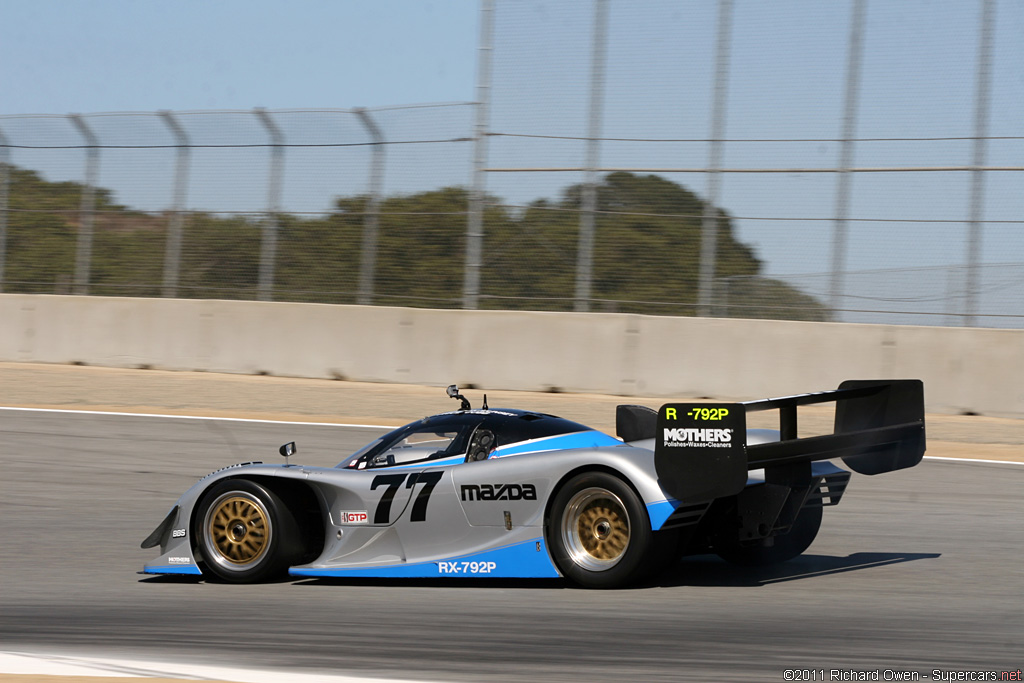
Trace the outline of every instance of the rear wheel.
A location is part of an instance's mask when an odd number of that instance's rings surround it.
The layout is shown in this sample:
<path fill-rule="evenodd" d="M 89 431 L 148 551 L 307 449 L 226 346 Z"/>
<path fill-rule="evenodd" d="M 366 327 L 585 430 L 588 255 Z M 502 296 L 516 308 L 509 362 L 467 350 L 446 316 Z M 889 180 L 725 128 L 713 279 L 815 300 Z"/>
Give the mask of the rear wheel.
<path fill-rule="evenodd" d="M 555 561 L 563 575 L 585 587 L 610 588 L 621 586 L 640 577 L 644 559 L 648 555 L 653 536 L 646 510 L 633 490 L 619 478 L 602 472 L 591 472 L 575 476 L 560 489 L 552 504 L 548 535 Z"/>
<path fill-rule="evenodd" d="M 823 510 L 821 506 L 802 508 L 787 535 L 773 536 L 773 545 L 742 545 L 737 541 L 719 545 L 715 550 L 722 559 L 735 564 L 747 566 L 766 566 L 786 561 L 801 555 L 813 542 L 821 525 Z"/>
<path fill-rule="evenodd" d="M 256 483 L 246 480 L 224 480 L 212 486 L 206 493 L 197 509 L 194 535 L 208 570 L 215 575 L 229 582 L 242 583 L 263 581 L 282 575 L 292 561 L 301 551 L 297 526 L 291 513 L 276 494 Z"/>

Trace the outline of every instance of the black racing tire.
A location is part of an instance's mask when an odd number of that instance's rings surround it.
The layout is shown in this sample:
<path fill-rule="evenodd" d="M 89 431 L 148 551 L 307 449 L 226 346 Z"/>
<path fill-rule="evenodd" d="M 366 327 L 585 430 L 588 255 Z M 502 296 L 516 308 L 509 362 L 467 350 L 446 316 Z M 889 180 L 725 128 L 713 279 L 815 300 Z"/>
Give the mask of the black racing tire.
<path fill-rule="evenodd" d="M 555 563 L 565 577 L 586 588 L 617 588 L 642 578 L 654 536 L 646 509 L 633 489 L 620 478 L 603 472 L 585 472 L 573 477 L 561 487 L 553 500 L 547 530 L 547 535 Z"/>
<path fill-rule="evenodd" d="M 788 533 L 774 537 L 774 542 L 772 546 L 756 545 L 741 545 L 738 541 L 719 545 L 715 550 L 719 557 L 731 563 L 743 566 L 767 566 L 787 561 L 801 555 L 814 541 L 821 525 L 824 509 L 820 506 L 802 508 Z"/>
<path fill-rule="evenodd" d="M 654 531 L 652 535 L 653 539 L 647 558 L 644 562 L 644 567 L 638 575 L 637 579 L 647 582 L 655 582 L 669 571 L 680 559 L 684 536 L 682 528 L 668 530 Z"/>
<path fill-rule="evenodd" d="M 204 561 L 205 570 L 225 581 L 233 583 L 253 583 L 275 579 L 283 575 L 287 569 L 302 553 L 299 530 L 293 514 L 276 494 L 258 483 L 242 479 L 230 479 L 217 482 L 206 491 L 196 509 L 193 538 Z"/>

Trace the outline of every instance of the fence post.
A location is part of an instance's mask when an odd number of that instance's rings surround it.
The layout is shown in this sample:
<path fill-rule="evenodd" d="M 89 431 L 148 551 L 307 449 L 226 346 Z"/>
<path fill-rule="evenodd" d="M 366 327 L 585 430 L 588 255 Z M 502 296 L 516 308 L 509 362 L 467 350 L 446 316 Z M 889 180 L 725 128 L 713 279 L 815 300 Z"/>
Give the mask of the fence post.
<path fill-rule="evenodd" d="M 98 178 L 99 149 L 97 139 L 88 127 L 80 114 L 70 114 L 69 118 L 86 141 L 86 150 L 85 182 L 82 192 L 80 208 L 80 223 L 78 231 L 75 274 L 73 293 L 77 295 L 87 295 L 89 288 L 94 222 L 95 198 L 95 188 Z"/>
<path fill-rule="evenodd" d="M 369 133 L 373 141 L 373 149 L 371 161 L 369 195 L 364 214 L 363 237 L 357 303 L 361 305 L 371 305 L 373 300 L 375 267 L 379 224 L 379 208 L 381 199 L 384 169 L 385 142 L 381 131 L 365 109 L 360 107 L 353 110 Z"/>
<path fill-rule="evenodd" d="M 842 308 L 841 299 L 845 293 L 844 281 L 851 177 L 854 153 L 854 139 L 856 126 L 865 16 L 866 0 L 853 0 L 850 34 L 841 147 L 839 163 L 836 196 L 836 207 L 832 251 L 832 266 L 829 303 L 834 320 L 838 320 L 835 313 Z"/>
<path fill-rule="evenodd" d="M 981 245 L 983 229 L 982 220 L 984 208 L 984 167 L 986 159 L 991 78 L 991 68 L 994 31 L 995 5 L 994 0 L 981 0 L 981 12 L 975 118 L 975 128 L 972 165 L 969 227 L 968 234 L 964 325 L 970 327 L 976 325 L 979 262 L 981 258 Z"/>
<path fill-rule="evenodd" d="M 0 130 L 0 292 L 4 292 L 4 273 L 6 257 L 7 226 L 8 220 L 8 201 L 10 181 L 10 153 L 6 136 Z"/>
<path fill-rule="evenodd" d="M 594 0 L 594 27 L 592 49 L 589 117 L 585 165 L 585 177 L 581 200 L 581 211 L 578 244 L 575 303 L 575 310 L 579 312 L 588 311 L 592 288 L 595 217 L 597 206 L 598 172 L 605 82 L 608 0 Z"/>
<path fill-rule="evenodd" d="M 165 251 L 162 296 L 166 298 L 176 298 L 179 278 L 183 225 L 186 200 L 190 152 L 188 135 L 169 111 L 159 111 L 159 115 L 171 130 L 176 140 L 177 155 L 175 177 L 173 191 L 173 207 L 168 229 Z"/>
<path fill-rule="evenodd" d="M 727 82 L 729 70 L 732 0 L 719 0 L 718 32 L 715 63 L 714 90 L 711 118 L 711 134 L 708 169 L 708 191 L 703 212 L 698 293 L 698 317 L 711 316 L 714 284 L 716 274 L 718 209 L 721 179 L 721 166 L 728 87 Z"/>
<path fill-rule="evenodd" d="M 274 274 L 278 233 L 278 216 L 280 209 L 284 141 L 282 133 L 266 110 L 262 108 L 255 108 L 254 112 L 266 129 L 271 139 L 271 161 L 268 185 L 268 206 L 264 221 L 258 280 L 258 299 L 262 301 L 273 301 Z"/>
<path fill-rule="evenodd" d="M 483 235 L 483 216 L 486 180 L 487 139 L 488 113 L 491 95 L 491 68 L 493 49 L 494 15 L 494 0 L 481 0 L 481 17 L 478 59 L 476 115 L 474 129 L 473 178 L 469 201 L 467 225 L 466 258 L 464 280 L 463 309 L 478 309 Z"/>

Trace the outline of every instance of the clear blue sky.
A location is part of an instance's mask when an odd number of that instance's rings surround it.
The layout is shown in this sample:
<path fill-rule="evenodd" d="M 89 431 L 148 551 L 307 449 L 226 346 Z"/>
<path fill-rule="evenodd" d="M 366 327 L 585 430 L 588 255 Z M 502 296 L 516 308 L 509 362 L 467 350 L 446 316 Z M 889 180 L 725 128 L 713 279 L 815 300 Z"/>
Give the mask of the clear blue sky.
<path fill-rule="evenodd" d="M 475 0 L 424 1 L 114 0 L 0 0 L 0 115 L 170 110 L 344 108 L 474 100 L 480 3 Z M 840 135 L 851 0 L 735 1 L 726 138 L 835 138 Z M 869 0 L 857 133 L 858 138 L 973 136 L 980 4 L 977 0 Z M 717 5 L 712 0 L 611 0 L 604 133 L 605 137 L 708 138 Z M 591 29 L 590 2 L 498 0 L 491 131 L 585 136 Z M 858 174 L 853 181 L 852 217 L 876 219 L 934 219 L 933 223 L 858 223 L 850 236 L 850 269 L 947 265 L 963 262 L 970 174 Z M 827 272 L 836 176 L 822 174 L 726 175 L 720 203 L 734 216 L 760 218 L 824 218 L 820 221 L 736 220 L 740 238 L 754 245 L 771 274 Z M 1024 1 L 998 0 L 989 135 L 1024 137 Z M 970 141 L 864 142 L 856 146 L 855 166 L 969 165 Z M 840 145 L 827 141 L 795 144 L 729 143 L 723 163 L 733 167 L 834 167 Z M 386 192 L 410 192 L 438 183 L 469 183 L 468 153 L 420 161 L 389 150 Z M 605 142 L 601 152 L 604 165 L 639 167 L 700 167 L 708 162 L 707 144 Z M 580 166 L 583 143 L 491 138 L 491 166 Z M 494 174 L 488 176 L 488 190 L 514 203 L 555 196 L 579 174 Z M 320 192 L 303 174 L 297 151 L 288 160 L 284 204 L 291 209 L 329 206 L 330 192 L 365 191 L 365 174 L 352 172 L 350 187 L 334 180 Z M 1020 173 L 989 173 L 984 218 L 1009 221 L 1024 218 L 1024 182 Z M 1024 262 L 1022 225 L 988 225 L 983 246 L 986 262 Z M 100 182 L 136 207 L 131 166 L 118 175 L 115 153 L 105 153 Z M 988 164 L 1024 166 L 1024 140 L 1004 140 L 989 144 Z M 241 183 L 246 191 L 220 192 L 261 208 L 264 182 L 261 174 Z M 703 195 L 707 176 L 678 174 L 670 177 Z M 409 120 L 393 123 L 392 134 L 435 134 Z M 448 118 L 447 129 L 470 132 L 469 111 Z M 195 180 L 189 195 L 192 208 L 204 207 L 203 184 Z M 70 179 L 81 179 L 77 155 L 67 164 Z"/>
<path fill-rule="evenodd" d="M 179 0 L 0 0 L 0 114 L 212 109 L 351 107 L 472 99 L 478 11 L 475 1 L 427 2 L 412 0 L 357 1 Z"/>

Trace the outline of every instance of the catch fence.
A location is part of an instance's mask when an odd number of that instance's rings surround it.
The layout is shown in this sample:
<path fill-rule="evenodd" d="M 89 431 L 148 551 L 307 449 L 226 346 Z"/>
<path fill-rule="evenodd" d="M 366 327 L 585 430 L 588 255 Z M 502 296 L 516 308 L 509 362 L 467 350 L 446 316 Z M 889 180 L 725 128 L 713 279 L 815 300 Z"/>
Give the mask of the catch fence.
<path fill-rule="evenodd" d="M 537 309 L 1024 328 L 1024 85 L 1018 74 L 1024 51 L 1012 32 L 1024 23 L 1024 7 L 990 0 L 954 4 L 938 16 L 927 3 L 796 3 L 783 6 L 732 0 L 681 6 L 673 1 L 498 3 L 482 0 L 475 102 L 351 109 L 145 112 L 0 117 L 0 288 L 7 292 L 254 299 L 438 307 Z"/>

